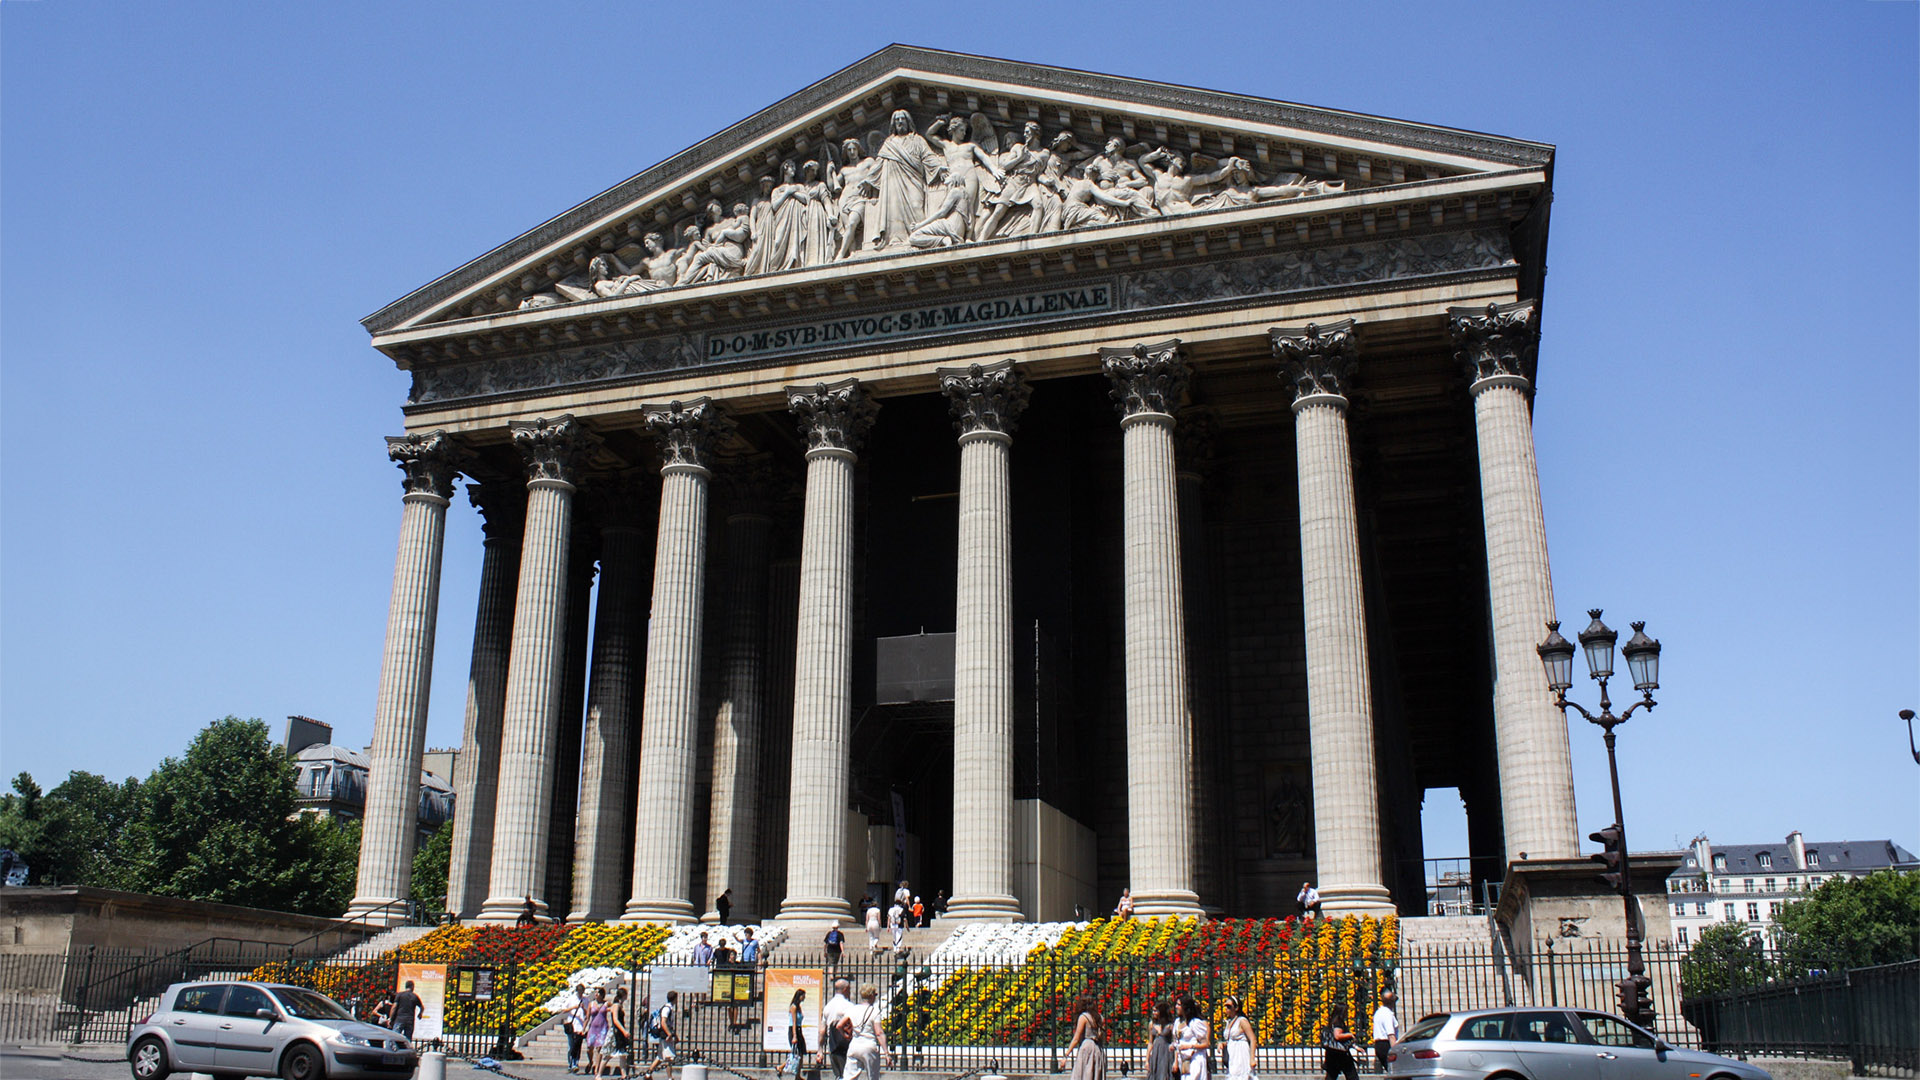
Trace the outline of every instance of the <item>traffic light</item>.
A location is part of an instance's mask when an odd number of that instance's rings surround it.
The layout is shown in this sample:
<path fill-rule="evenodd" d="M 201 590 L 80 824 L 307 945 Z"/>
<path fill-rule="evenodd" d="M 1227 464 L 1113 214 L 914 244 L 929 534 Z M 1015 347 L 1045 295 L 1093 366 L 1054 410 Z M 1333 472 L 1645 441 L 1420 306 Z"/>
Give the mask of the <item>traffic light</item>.
<path fill-rule="evenodd" d="M 1631 975 L 1616 982 L 1618 1013 L 1635 1024 L 1651 1029 L 1655 1021 L 1651 992 L 1651 979 L 1645 975 Z"/>
<path fill-rule="evenodd" d="M 1614 892 L 1623 895 L 1627 894 L 1624 884 L 1626 878 L 1625 869 L 1626 853 L 1623 842 L 1623 831 L 1620 825 L 1614 824 L 1590 834 L 1589 839 L 1601 845 L 1602 851 L 1589 857 L 1602 864 L 1603 872 L 1597 876 L 1606 881 Z"/>

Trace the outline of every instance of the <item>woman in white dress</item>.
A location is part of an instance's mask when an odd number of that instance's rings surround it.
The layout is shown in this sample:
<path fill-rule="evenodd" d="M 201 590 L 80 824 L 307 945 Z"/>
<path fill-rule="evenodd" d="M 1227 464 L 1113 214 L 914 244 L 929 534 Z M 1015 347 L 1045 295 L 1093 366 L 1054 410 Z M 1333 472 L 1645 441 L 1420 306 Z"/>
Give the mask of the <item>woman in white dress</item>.
<path fill-rule="evenodd" d="M 1255 1032 L 1249 1019 L 1244 1015 L 1239 998 L 1235 995 L 1227 995 L 1221 1003 L 1227 1017 L 1223 1038 L 1229 1080 L 1253 1080 L 1253 1061 L 1256 1045 Z"/>
<path fill-rule="evenodd" d="M 853 1026 L 852 1039 L 847 1052 L 846 1065 L 842 1080 L 881 1080 L 883 1062 L 890 1064 L 893 1055 L 886 1041 L 883 1018 L 877 1005 L 877 989 L 873 984 L 862 985 L 860 993 L 864 1004 L 851 1013 Z"/>
<path fill-rule="evenodd" d="M 882 914 L 878 902 L 868 905 L 865 914 L 864 923 L 866 932 L 869 939 L 870 952 L 877 954 L 881 949 Z"/>
<path fill-rule="evenodd" d="M 1178 1004 L 1179 1025 L 1175 1048 L 1182 1071 L 1188 1080 L 1209 1080 L 1207 1052 L 1211 1045 L 1211 1027 L 1192 995 L 1181 995 Z"/>

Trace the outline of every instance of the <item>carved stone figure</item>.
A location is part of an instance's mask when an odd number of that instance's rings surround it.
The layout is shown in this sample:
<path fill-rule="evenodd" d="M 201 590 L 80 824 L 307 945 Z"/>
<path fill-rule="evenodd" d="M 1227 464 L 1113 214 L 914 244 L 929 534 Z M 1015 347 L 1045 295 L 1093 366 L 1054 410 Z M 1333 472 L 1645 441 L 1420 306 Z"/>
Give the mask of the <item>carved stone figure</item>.
<path fill-rule="evenodd" d="M 662 284 L 635 272 L 624 264 L 615 254 L 607 253 L 596 256 L 590 263 L 587 274 L 595 295 L 604 298 L 638 294 L 661 288 Z"/>
<path fill-rule="evenodd" d="M 1271 185 L 1254 185 L 1252 165 L 1243 158 L 1233 157 L 1226 161 L 1226 186 L 1193 200 L 1192 205 L 1195 210 L 1208 210 L 1243 207 L 1264 200 L 1284 199 L 1344 190 L 1344 181 L 1311 180 L 1300 174 L 1283 174 Z"/>
<path fill-rule="evenodd" d="M 772 196 L 776 183 L 772 176 L 762 176 L 759 180 L 759 196 L 752 205 L 748 217 L 749 241 L 749 252 L 744 271 L 745 276 L 753 276 L 768 271 L 767 261 L 770 246 L 766 241 L 771 226 Z"/>
<path fill-rule="evenodd" d="M 745 204 L 736 204 L 734 216 L 724 216 L 722 203 L 709 202 L 707 210 L 710 223 L 701 237 L 701 243 L 685 264 L 679 276 L 679 283 L 686 284 L 734 279 L 742 276 L 746 260 L 746 246 L 749 237 L 748 214 Z"/>
<path fill-rule="evenodd" d="M 802 265 L 809 266 L 823 265 L 833 260 L 837 249 L 837 239 L 835 233 L 836 216 L 833 198 L 826 183 L 821 177 L 821 162 L 809 159 L 802 167 L 801 174 L 804 202 Z"/>
<path fill-rule="evenodd" d="M 1148 217 L 1156 215 L 1151 181 L 1127 155 L 1124 140 L 1117 136 L 1107 140 L 1101 153 L 1090 160 L 1089 165 L 1097 168 L 1098 172 L 1089 171 L 1098 183 L 1103 175 L 1109 182 L 1105 186 L 1111 195 L 1127 204 L 1127 217 Z"/>
<path fill-rule="evenodd" d="M 1133 209 L 1132 201 L 1115 195 L 1112 177 L 1092 161 L 1075 168 L 1067 184 L 1061 221 L 1061 228 L 1074 229 L 1117 221 L 1119 214 Z"/>
<path fill-rule="evenodd" d="M 904 110 L 895 110 L 890 119 L 890 133 L 875 153 L 880 165 L 877 180 L 878 196 L 868 224 L 874 247 L 882 249 L 907 246 L 913 226 L 924 217 L 927 205 L 928 177 L 935 168 L 944 165 L 944 160 L 913 127 L 911 115 Z"/>
<path fill-rule="evenodd" d="M 1066 197 L 1071 184 L 1069 174 L 1074 166 L 1094 156 L 1094 151 L 1078 142 L 1070 131 L 1064 130 L 1056 134 L 1047 151 L 1047 159 L 1039 175 L 1040 182 L 1056 195 L 1058 203 L 1050 206 L 1048 215 L 1038 223 L 1035 232 L 1053 232 L 1061 229 Z"/>
<path fill-rule="evenodd" d="M 1058 214 L 1059 199 L 1054 193 L 1039 182 L 1039 176 L 1050 160 L 1049 154 L 1042 146 L 1040 124 L 1029 121 L 1024 126 L 1020 139 L 1009 143 L 1002 153 L 998 163 L 1002 176 L 1000 190 L 985 199 L 984 215 L 976 215 L 972 238 L 977 240 L 1037 232 L 1042 222 Z"/>
<path fill-rule="evenodd" d="M 644 258 L 643 265 L 646 276 L 656 284 L 656 288 L 672 286 L 677 283 L 678 274 L 677 253 L 666 249 L 662 235 L 657 232 L 650 232 L 643 239 Z"/>
<path fill-rule="evenodd" d="M 867 157 L 858 139 L 848 138 L 840 146 L 845 163 L 836 167 L 830 166 L 827 181 L 828 190 L 837 198 L 836 221 L 840 239 L 834 259 L 844 259 L 866 243 L 866 220 L 878 197 L 877 173 L 880 165 L 877 159 Z"/>
<path fill-rule="evenodd" d="M 1004 174 L 1000 166 L 983 146 L 970 140 L 967 118 L 955 116 L 938 118 L 925 134 L 929 144 L 943 155 L 949 181 L 958 180 L 966 191 L 964 214 L 970 224 L 981 204 L 983 185 L 982 171 L 991 176 L 993 187 L 997 188 L 1004 180 Z M 992 137 L 991 126 L 987 125 L 986 134 Z M 941 198 L 936 193 L 931 198 Z"/>
<path fill-rule="evenodd" d="M 1214 171 L 1197 175 L 1187 174 L 1185 157 L 1163 146 L 1139 158 L 1138 165 L 1152 177 L 1155 204 L 1162 214 L 1174 214 L 1193 211 L 1192 196 L 1196 187 L 1205 187 L 1226 178 L 1233 168 L 1231 159 Z M 1156 163 L 1164 163 L 1164 168 L 1156 167 Z"/>
<path fill-rule="evenodd" d="M 806 190 L 798 181 L 797 168 L 795 161 L 787 160 L 781 164 L 781 182 L 772 192 L 770 226 L 764 241 L 768 250 L 764 262 L 766 272 L 793 269 L 804 265 L 806 232 Z"/>
<path fill-rule="evenodd" d="M 922 249 L 947 247 L 966 242 L 968 238 L 970 197 L 967 190 L 967 182 L 964 177 L 949 174 L 942 165 L 936 171 L 936 180 L 944 194 L 939 204 L 922 220 L 916 223 L 909 236 L 910 246 Z"/>

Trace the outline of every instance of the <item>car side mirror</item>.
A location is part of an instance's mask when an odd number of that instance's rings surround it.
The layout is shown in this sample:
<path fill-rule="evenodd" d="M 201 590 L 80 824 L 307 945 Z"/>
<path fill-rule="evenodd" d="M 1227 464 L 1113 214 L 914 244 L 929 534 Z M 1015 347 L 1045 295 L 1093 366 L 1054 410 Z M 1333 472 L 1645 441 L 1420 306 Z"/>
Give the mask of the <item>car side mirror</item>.
<path fill-rule="evenodd" d="M 1667 1043 L 1662 1039 L 1656 1039 L 1654 1046 L 1656 1053 L 1663 1054 L 1670 1052 L 1674 1049 L 1671 1045 Z"/>
<path fill-rule="evenodd" d="M 258 1008 L 254 1014 L 257 1018 L 271 1022 L 278 1019 L 277 1015 L 274 1010 L 267 1008 Z"/>

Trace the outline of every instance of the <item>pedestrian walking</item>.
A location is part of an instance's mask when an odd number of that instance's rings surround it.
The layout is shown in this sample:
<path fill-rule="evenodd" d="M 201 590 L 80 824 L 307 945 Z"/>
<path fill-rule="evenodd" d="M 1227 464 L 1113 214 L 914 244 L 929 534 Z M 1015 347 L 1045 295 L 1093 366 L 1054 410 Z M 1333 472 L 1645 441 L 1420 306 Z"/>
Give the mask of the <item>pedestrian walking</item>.
<path fill-rule="evenodd" d="M 1374 1012 L 1371 1023 L 1373 1045 L 1378 1073 L 1384 1075 L 1388 1070 L 1389 1052 L 1400 1036 L 1398 1020 L 1393 1008 L 1396 998 L 1394 991 L 1386 991 L 1381 996 L 1380 1003 Z"/>
<path fill-rule="evenodd" d="M 828 1069 L 830 1077 L 838 1077 L 846 1070 L 848 1053 L 851 1045 L 853 1028 L 851 1016 L 853 1007 L 848 997 L 851 982 L 841 977 L 833 981 L 833 993 L 822 1010 L 822 1032 L 819 1056 L 819 1063 Z"/>
<path fill-rule="evenodd" d="M 899 883 L 893 897 L 894 902 L 898 904 L 904 909 L 910 906 L 912 899 L 912 894 L 907 879 L 902 879 Z"/>
<path fill-rule="evenodd" d="M 832 967 L 837 966 L 840 962 L 844 940 L 844 936 L 837 924 L 830 927 L 823 940 L 827 966 Z"/>
<path fill-rule="evenodd" d="M 678 992 L 670 990 L 665 995 L 666 999 L 653 1016 L 649 1033 L 657 1046 L 657 1055 L 644 1072 L 643 1076 L 651 1076 L 657 1070 L 664 1068 L 670 1077 L 676 1055 L 677 1035 L 677 1008 Z"/>
<path fill-rule="evenodd" d="M 375 1004 L 372 1014 L 372 1022 L 377 1026 L 392 1029 L 394 1008 L 392 993 L 382 994 L 380 1001 Z"/>
<path fill-rule="evenodd" d="M 914 896 L 911 909 L 912 921 L 911 925 L 923 928 L 928 925 L 926 908 L 920 896 Z"/>
<path fill-rule="evenodd" d="M 567 1073 L 576 1075 L 580 1070 L 579 1066 L 587 1029 L 587 998 L 584 983 L 573 987 L 574 1003 L 568 1010 L 563 1025 L 567 1040 Z"/>
<path fill-rule="evenodd" d="M 1197 1001 L 1190 995 L 1181 995 L 1178 1000 L 1177 1011 L 1179 1022 L 1178 1032 L 1174 1046 L 1181 1070 L 1188 1080 L 1210 1080 L 1209 1053 L 1212 1047 L 1211 1027 Z"/>
<path fill-rule="evenodd" d="M 718 923 L 722 926 L 730 925 L 730 920 L 733 904 L 731 894 L 732 890 L 729 886 L 716 898 L 715 907 L 718 917 Z"/>
<path fill-rule="evenodd" d="M 624 987 L 617 989 L 613 1000 L 610 1021 L 612 1036 L 612 1063 L 616 1070 L 616 1074 L 624 1079 L 629 1073 L 633 1044 L 630 1015 L 628 1005 L 628 990 Z"/>
<path fill-rule="evenodd" d="M 1173 1044 L 1177 1037 L 1177 1030 L 1172 1003 L 1162 998 L 1154 1007 L 1147 1026 L 1149 1041 L 1145 1080 L 1173 1080 L 1175 1061 Z"/>
<path fill-rule="evenodd" d="M 1091 995 L 1083 995 L 1073 1004 L 1076 1017 L 1074 1031 L 1065 1051 L 1071 1061 L 1071 1080 L 1106 1080 L 1107 1062 L 1104 1049 L 1101 1019 Z"/>
<path fill-rule="evenodd" d="M 776 1069 L 776 1077 L 783 1077 L 790 1072 L 797 1078 L 803 1065 L 807 1049 L 805 1040 L 803 1003 L 806 997 L 806 989 L 796 989 L 790 1000 L 787 1033 L 789 1053 L 784 1063 Z"/>
<path fill-rule="evenodd" d="M 1250 1021 L 1244 1014 L 1240 1000 L 1236 995 L 1227 995 L 1221 1002 L 1227 1018 L 1223 1039 L 1229 1080 L 1254 1080 L 1253 1064 L 1257 1047 L 1257 1034 Z"/>
<path fill-rule="evenodd" d="M 893 951 L 897 953 L 902 950 L 904 938 L 906 913 L 905 907 L 896 900 L 888 913 L 888 923 L 891 933 Z"/>
<path fill-rule="evenodd" d="M 865 927 L 869 940 L 870 953 L 877 954 L 881 951 L 882 915 L 878 905 L 871 905 L 866 908 L 865 915 Z"/>
<path fill-rule="evenodd" d="M 842 1080 L 882 1080 L 882 1064 L 890 1064 L 893 1055 L 886 1041 L 884 1026 L 877 1002 L 877 988 L 870 983 L 861 987 L 862 1005 L 856 1008 L 851 1016 L 852 1038 L 847 1054 Z"/>
<path fill-rule="evenodd" d="M 948 909 L 949 899 L 944 889 L 939 889 L 936 894 L 932 909 L 933 914 L 936 919 L 945 915 Z"/>
<path fill-rule="evenodd" d="M 421 999 L 415 992 L 414 981 L 408 980 L 401 991 L 393 997 L 392 1029 L 400 1033 L 409 1041 L 413 1039 L 416 1018 L 424 1018 L 424 1005 Z"/>
<path fill-rule="evenodd" d="M 587 1006 L 587 1029 L 585 1038 L 589 1067 L 595 1078 L 603 1077 L 607 1063 L 609 1045 L 611 1041 L 611 1007 L 604 987 L 598 987 Z"/>
<path fill-rule="evenodd" d="M 1323 1080 L 1332 1080 L 1337 1076 L 1349 1080 L 1358 1080 L 1358 1073 L 1353 1053 L 1354 1045 L 1354 1035 L 1341 1025 L 1336 1024 L 1331 1027 L 1323 1044 Z"/>
<path fill-rule="evenodd" d="M 1322 901 L 1319 893 L 1310 881 L 1303 883 L 1301 889 L 1296 898 L 1301 908 L 1303 916 L 1310 918 L 1318 918 L 1322 913 Z"/>

